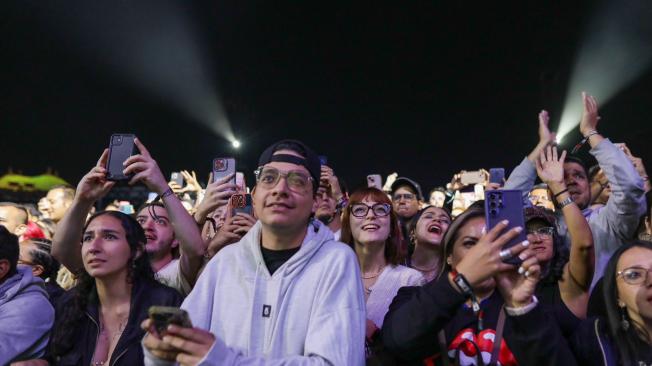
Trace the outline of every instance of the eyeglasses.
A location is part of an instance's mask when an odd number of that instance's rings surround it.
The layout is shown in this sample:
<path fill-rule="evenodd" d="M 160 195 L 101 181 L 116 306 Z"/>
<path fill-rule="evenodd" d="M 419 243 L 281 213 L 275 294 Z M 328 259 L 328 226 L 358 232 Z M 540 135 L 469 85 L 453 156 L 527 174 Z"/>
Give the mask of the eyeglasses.
<path fill-rule="evenodd" d="M 537 235 L 541 237 L 551 237 L 556 229 L 552 227 L 539 227 L 541 228 L 533 229 L 528 229 L 527 232 L 528 235 Z"/>
<path fill-rule="evenodd" d="M 382 203 L 377 203 L 371 206 L 363 203 L 355 203 L 350 206 L 351 213 L 354 217 L 361 218 L 366 217 L 370 208 L 376 217 L 384 217 L 390 214 L 391 210 L 391 205 Z"/>
<path fill-rule="evenodd" d="M 399 201 L 402 199 L 409 201 L 413 200 L 416 198 L 414 194 L 410 193 L 406 193 L 402 194 L 394 194 L 393 196 L 393 200 L 395 201 Z"/>
<path fill-rule="evenodd" d="M 291 190 L 298 192 L 305 192 L 311 188 L 310 184 L 313 178 L 301 172 L 293 171 L 282 173 L 278 169 L 271 167 L 266 167 L 264 168 L 260 168 L 255 171 L 257 182 L 261 187 L 268 189 L 274 188 L 278 183 L 281 177 L 285 178 L 288 186 Z"/>
<path fill-rule="evenodd" d="M 647 269 L 639 267 L 630 267 L 618 272 L 617 271 L 617 276 L 621 276 L 626 283 L 633 285 L 639 285 L 644 283 L 647 281 L 649 272 L 651 273 L 652 269 Z"/>

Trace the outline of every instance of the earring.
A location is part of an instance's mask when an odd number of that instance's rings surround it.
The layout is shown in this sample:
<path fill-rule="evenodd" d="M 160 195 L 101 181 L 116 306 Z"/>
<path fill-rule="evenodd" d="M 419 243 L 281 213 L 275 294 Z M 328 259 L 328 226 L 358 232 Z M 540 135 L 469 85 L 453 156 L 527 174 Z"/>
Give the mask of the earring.
<path fill-rule="evenodd" d="M 626 313 L 626 309 L 623 307 L 620 308 L 621 312 L 621 327 L 624 331 L 628 331 L 630 324 L 628 320 L 627 319 Z"/>

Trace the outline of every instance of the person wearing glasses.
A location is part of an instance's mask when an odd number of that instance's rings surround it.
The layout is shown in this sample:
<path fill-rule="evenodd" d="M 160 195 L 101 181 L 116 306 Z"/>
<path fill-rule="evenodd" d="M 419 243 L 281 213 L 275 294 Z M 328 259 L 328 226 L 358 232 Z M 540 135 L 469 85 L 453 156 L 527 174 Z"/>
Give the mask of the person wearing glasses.
<path fill-rule="evenodd" d="M 341 241 L 350 245 L 357 255 L 360 267 L 366 305 L 367 317 L 366 336 L 367 344 L 373 348 L 373 343 L 378 341 L 379 330 L 382 326 L 385 315 L 393 298 L 402 286 L 420 286 L 426 281 L 418 271 L 401 265 L 405 255 L 405 250 L 401 245 L 401 237 L 397 217 L 392 211 L 391 202 L 385 193 L 373 187 L 366 187 L 357 190 L 351 195 L 348 206 L 343 214 L 343 219 Z"/>
<path fill-rule="evenodd" d="M 563 201 L 569 195 L 565 193 L 557 199 L 562 201 L 559 210 L 568 228 L 568 233 L 571 239 L 570 254 L 557 230 L 557 220 L 553 212 L 542 207 L 533 206 L 525 209 L 525 217 L 528 240 L 542 268 L 542 277 L 538 284 L 536 294 L 540 301 L 551 310 L 560 325 L 563 334 L 567 336 L 573 332 L 581 319 L 586 318 L 591 284 L 594 270 L 593 238 L 591 230 L 578 205 L 573 200 Z M 563 192 L 566 188 L 564 177 L 565 150 L 559 155 L 556 147 L 549 146 L 541 152 L 535 164 L 539 178 L 554 192 Z"/>
<path fill-rule="evenodd" d="M 409 244 L 406 260 L 406 264 L 410 265 L 410 258 L 414 249 L 410 244 L 408 226 L 410 222 L 420 209 L 423 201 L 423 195 L 419 184 L 410 178 L 404 177 L 399 177 L 391 184 L 391 195 L 393 212 L 397 215 L 402 233 L 403 242 Z"/>
<path fill-rule="evenodd" d="M 256 172 L 256 184 L 251 194 L 254 210 L 258 221 L 239 242 L 224 247 L 208 262 L 195 287 L 181 306 L 189 313 L 194 328 L 169 327 L 164 338 L 157 334 L 150 320 L 143 322 L 142 327 L 150 331 L 143 341 L 147 365 L 167 364 L 175 360 L 183 365 L 207 364 L 214 365 L 256 364 L 329 365 L 364 365 L 365 304 L 359 267 L 354 253 L 349 247 L 334 240 L 332 230 L 312 217 L 317 205 L 316 197 L 320 176 L 320 162 L 318 156 L 304 144 L 295 140 L 283 140 L 272 145 L 261 154 Z"/>

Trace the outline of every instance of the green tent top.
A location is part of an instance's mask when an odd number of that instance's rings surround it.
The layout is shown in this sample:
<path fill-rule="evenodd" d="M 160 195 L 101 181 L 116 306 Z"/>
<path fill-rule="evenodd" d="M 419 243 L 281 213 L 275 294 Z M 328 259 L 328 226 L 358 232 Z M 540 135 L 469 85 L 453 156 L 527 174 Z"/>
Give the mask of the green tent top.
<path fill-rule="evenodd" d="M 15 174 L 6 174 L 0 178 L 0 189 L 15 191 L 47 191 L 53 187 L 59 185 L 69 185 L 66 181 L 59 177 L 49 174 L 45 174 L 34 176 L 27 176 Z"/>

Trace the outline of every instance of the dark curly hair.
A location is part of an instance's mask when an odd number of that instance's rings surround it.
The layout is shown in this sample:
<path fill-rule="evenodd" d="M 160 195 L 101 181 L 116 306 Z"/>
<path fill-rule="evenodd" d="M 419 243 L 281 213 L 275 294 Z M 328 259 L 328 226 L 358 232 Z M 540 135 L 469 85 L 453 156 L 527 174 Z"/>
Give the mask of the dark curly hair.
<path fill-rule="evenodd" d="M 57 320 L 54 327 L 51 343 L 51 353 L 54 358 L 64 355 L 71 350 L 76 340 L 75 333 L 84 315 L 89 304 L 98 304 L 99 300 L 96 287 L 96 281 L 83 268 L 78 275 L 78 285 L 72 289 L 74 295 L 70 303 L 57 309 L 62 313 L 57 315 Z M 90 216 L 81 232 L 85 232 L 89 224 L 98 217 L 106 215 L 113 217 L 119 220 L 126 234 L 126 240 L 130 248 L 131 253 L 130 260 L 127 266 L 128 272 L 127 279 L 129 283 L 146 280 L 154 281 L 154 276 L 147 253 L 144 249 L 146 239 L 144 231 L 138 222 L 132 217 L 118 211 L 102 211 Z"/>

